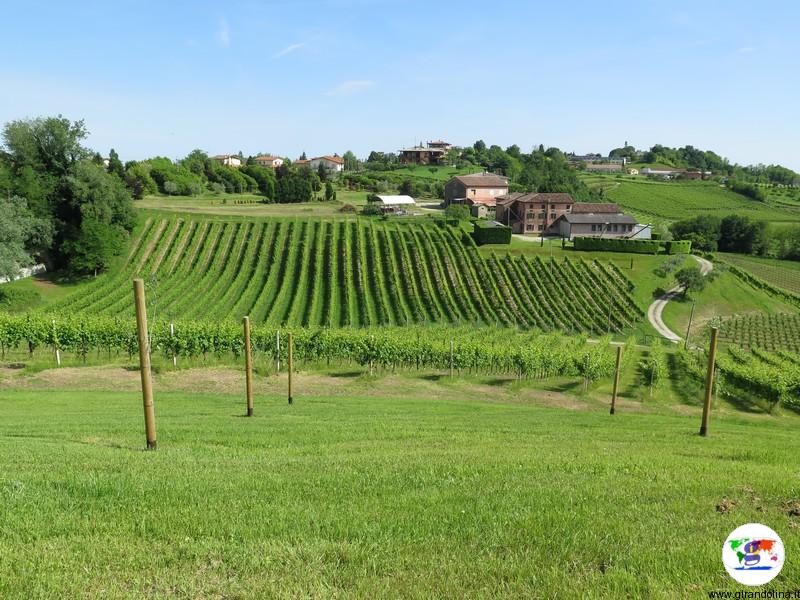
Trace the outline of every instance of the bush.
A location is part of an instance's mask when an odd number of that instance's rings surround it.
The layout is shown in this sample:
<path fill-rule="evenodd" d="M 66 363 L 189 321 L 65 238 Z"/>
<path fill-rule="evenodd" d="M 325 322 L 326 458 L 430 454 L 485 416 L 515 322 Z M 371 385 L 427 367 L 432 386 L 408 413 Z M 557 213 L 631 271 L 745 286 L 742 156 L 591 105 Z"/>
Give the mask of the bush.
<path fill-rule="evenodd" d="M 510 227 L 505 226 L 489 221 L 476 221 L 473 223 L 474 229 L 471 235 L 477 245 L 494 244 L 510 244 L 512 231 Z"/>
<path fill-rule="evenodd" d="M 617 238 L 576 237 L 573 241 L 574 249 L 584 251 L 598 251 L 621 252 L 645 254 L 655 254 L 659 253 L 670 254 L 688 254 L 691 250 L 691 241 L 687 240 L 679 241 L 668 241 L 637 239 Z"/>

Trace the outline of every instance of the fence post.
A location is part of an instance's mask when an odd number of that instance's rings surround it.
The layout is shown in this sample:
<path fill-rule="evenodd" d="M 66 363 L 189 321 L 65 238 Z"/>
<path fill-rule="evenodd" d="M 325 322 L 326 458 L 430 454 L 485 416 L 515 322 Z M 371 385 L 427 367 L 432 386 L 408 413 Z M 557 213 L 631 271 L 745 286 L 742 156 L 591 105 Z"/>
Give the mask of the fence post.
<path fill-rule="evenodd" d="M 172 359 L 173 367 L 176 367 L 177 363 L 177 357 L 174 348 L 174 344 L 173 342 Z M 170 339 L 174 338 L 174 323 L 170 323 L 169 327 L 170 333 Z"/>
<path fill-rule="evenodd" d="M 252 370 L 252 364 L 251 341 L 249 316 L 244 316 L 243 321 L 245 352 L 246 380 L 246 400 L 247 416 L 249 417 L 253 416 L 253 393 Z"/>
<path fill-rule="evenodd" d="M 718 327 L 711 327 L 711 338 L 709 352 L 709 356 L 706 380 L 705 394 L 703 407 L 701 427 L 699 432 L 701 436 L 707 436 L 707 429 L 712 393 L 714 386 L 715 356 L 716 356 Z"/>
<path fill-rule="evenodd" d="M 145 299 L 144 280 L 135 278 L 133 282 L 137 324 L 137 333 L 139 350 L 141 383 L 142 389 L 147 449 L 156 449 L 157 445 L 154 406 L 151 373 L 150 350 Z"/>
<path fill-rule="evenodd" d="M 287 363 L 288 375 L 288 404 L 293 404 L 292 383 L 293 359 L 293 335 L 290 331 L 288 334 Z"/>
<path fill-rule="evenodd" d="M 53 318 L 52 322 L 53 334 L 53 345 L 56 362 L 58 367 L 60 367 L 61 363 L 60 350 L 58 346 L 57 333 L 56 326 L 56 322 Z"/>
<path fill-rule="evenodd" d="M 616 357 L 615 371 L 611 404 L 610 411 L 611 415 L 615 414 L 615 408 L 618 391 L 619 380 L 622 350 L 622 346 L 617 346 Z"/>

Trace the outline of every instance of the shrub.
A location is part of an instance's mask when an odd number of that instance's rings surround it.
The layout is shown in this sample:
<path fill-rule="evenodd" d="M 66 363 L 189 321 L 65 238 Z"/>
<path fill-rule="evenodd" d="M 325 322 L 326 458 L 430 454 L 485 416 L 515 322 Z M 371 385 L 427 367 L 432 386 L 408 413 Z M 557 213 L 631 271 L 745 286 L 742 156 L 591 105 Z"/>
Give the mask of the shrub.
<path fill-rule="evenodd" d="M 477 245 L 494 244 L 510 244 L 511 238 L 512 228 L 488 221 L 476 221 L 473 223 L 474 229 L 471 235 Z"/>

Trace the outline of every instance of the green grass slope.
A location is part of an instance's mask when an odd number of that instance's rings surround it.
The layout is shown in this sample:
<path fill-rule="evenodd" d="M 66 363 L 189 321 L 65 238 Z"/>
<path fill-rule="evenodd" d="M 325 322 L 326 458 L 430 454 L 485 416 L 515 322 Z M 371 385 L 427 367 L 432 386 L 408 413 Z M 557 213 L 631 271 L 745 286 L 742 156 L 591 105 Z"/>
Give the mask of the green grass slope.
<path fill-rule="evenodd" d="M 159 451 L 143 452 L 141 400 L 136 392 L 50 391 L 44 403 L 39 391 L 0 391 L 0 530 L 0 596 L 10 599 L 40 597 L 423 598 L 509 597 L 552 598 L 568 593 L 580 597 L 689 598 L 715 590 L 740 590 L 723 569 L 719 552 L 728 533 L 746 521 L 766 522 L 781 534 L 789 557 L 776 583 L 779 589 L 800 588 L 800 571 L 792 558 L 800 549 L 800 529 L 787 504 L 799 497 L 791 473 L 799 449 L 796 417 L 713 416 L 710 439 L 697 436 L 698 412 L 653 414 L 543 408 L 528 404 L 425 399 L 327 396 L 302 399 L 290 408 L 281 397 L 258 397 L 254 419 L 243 418 L 240 396 L 160 392 L 156 399 Z"/>

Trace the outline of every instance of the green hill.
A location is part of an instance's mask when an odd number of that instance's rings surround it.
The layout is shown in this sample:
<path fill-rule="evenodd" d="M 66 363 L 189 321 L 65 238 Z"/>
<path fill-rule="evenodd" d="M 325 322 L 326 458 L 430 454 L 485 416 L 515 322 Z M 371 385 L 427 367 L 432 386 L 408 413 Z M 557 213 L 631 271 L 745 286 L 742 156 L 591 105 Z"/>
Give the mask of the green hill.
<path fill-rule="evenodd" d="M 602 189 L 604 200 L 619 204 L 628 212 L 644 220 L 671 221 L 689 218 L 703 214 L 714 214 L 721 215 L 734 213 L 772 222 L 800 222 L 800 205 L 776 202 L 771 199 L 766 203 L 761 203 L 737 194 L 714 182 L 700 181 L 674 182 L 662 182 L 639 177 L 621 176 L 587 175 L 581 178 L 589 187 Z"/>

